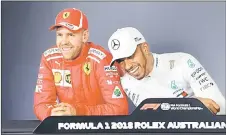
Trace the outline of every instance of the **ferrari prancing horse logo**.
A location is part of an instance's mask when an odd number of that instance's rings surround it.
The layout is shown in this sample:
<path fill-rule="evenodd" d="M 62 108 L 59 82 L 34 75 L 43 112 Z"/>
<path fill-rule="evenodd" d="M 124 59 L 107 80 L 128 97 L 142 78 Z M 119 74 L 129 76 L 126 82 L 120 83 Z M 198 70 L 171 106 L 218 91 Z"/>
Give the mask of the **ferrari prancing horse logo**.
<path fill-rule="evenodd" d="M 88 62 L 84 64 L 83 66 L 83 70 L 88 76 L 90 74 L 91 70 L 91 66 L 89 62 Z"/>
<path fill-rule="evenodd" d="M 71 12 L 64 12 L 63 15 L 64 20 L 65 19 L 69 17 L 70 13 Z"/>

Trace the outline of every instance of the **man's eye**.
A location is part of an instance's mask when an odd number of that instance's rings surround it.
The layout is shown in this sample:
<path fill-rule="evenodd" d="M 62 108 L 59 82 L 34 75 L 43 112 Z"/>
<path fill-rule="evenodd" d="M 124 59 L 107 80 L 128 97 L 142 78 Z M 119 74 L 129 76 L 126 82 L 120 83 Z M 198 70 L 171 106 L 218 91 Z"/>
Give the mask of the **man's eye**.
<path fill-rule="evenodd" d="M 62 36 L 62 34 L 58 34 L 60 33 L 56 34 L 58 36 Z"/>
<path fill-rule="evenodd" d="M 74 34 L 70 33 L 69 36 L 74 36 Z"/>
<path fill-rule="evenodd" d="M 116 60 L 116 62 L 120 63 L 124 60 L 123 59 L 120 59 Z"/>

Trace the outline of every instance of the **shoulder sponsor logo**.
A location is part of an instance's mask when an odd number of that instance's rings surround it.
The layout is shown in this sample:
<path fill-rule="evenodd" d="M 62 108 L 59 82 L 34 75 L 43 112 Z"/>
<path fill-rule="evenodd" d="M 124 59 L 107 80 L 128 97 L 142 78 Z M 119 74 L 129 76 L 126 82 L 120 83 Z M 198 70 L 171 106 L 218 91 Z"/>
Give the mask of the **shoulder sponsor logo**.
<path fill-rule="evenodd" d="M 83 70 L 87 76 L 88 75 L 89 75 L 91 71 L 91 66 L 90 62 L 86 62 L 83 66 Z"/>
<path fill-rule="evenodd" d="M 191 75 L 193 78 L 197 75 L 195 74 L 199 74 L 203 69 L 203 67 L 201 67 L 197 68 Z"/>
<path fill-rule="evenodd" d="M 196 76 L 196 80 L 198 80 L 203 76 L 205 76 L 206 72 L 205 72 L 201 74 L 197 77 Z"/>
<path fill-rule="evenodd" d="M 201 91 L 205 90 L 210 87 L 214 85 L 215 84 L 211 82 L 205 85 L 201 88 L 200 89 Z"/>
<path fill-rule="evenodd" d="M 114 89 L 112 96 L 112 98 L 123 98 L 123 95 L 121 91 L 117 85 Z"/>
<path fill-rule="evenodd" d="M 104 66 L 104 70 L 107 71 L 117 71 L 117 67 L 113 66 Z"/>
<path fill-rule="evenodd" d="M 88 54 L 92 54 L 100 58 L 101 60 L 105 58 L 106 56 L 107 55 L 103 52 L 99 50 L 94 48 L 90 48 Z"/>
<path fill-rule="evenodd" d="M 49 55 L 57 53 L 61 53 L 59 48 L 53 48 L 46 50 L 44 53 L 44 55 L 45 57 Z"/>
<path fill-rule="evenodd" d="M 207 77 L 205 77 L 203 78 L 199 81 L 200 86 L 201 85 L 206 82 L 209 81 Z"/>
<path fill-rule="evenodd" d="M 195 65 L 190 58 L 187 62 L 187 63 L 190 68 L 194 68 L 195 66 Z"/>

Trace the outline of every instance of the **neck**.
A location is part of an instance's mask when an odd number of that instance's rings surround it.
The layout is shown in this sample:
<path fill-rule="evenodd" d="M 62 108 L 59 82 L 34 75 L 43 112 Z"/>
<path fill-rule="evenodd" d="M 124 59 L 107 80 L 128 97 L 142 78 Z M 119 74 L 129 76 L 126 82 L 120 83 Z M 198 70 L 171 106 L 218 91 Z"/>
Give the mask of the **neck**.
<path fill-rule="evenodd" d="M 148 53 L 150 54 L 148 55 L 146 60 L 147 60 L 146 68 L 146 72 L 145 76 L 147 76 L 153 71 L 154 63 L 154 58 L 152 53 Z"/>

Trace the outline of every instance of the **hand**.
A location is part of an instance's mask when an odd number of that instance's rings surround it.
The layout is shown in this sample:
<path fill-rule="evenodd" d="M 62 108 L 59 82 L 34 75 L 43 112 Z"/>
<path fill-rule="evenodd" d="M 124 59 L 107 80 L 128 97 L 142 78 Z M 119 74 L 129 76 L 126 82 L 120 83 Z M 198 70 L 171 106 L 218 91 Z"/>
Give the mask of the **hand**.
<path fill-rule="evenodd" d="M 145 104 L 139 109 L 141 110 L 145 110 L 150 109 L 157 110 L 160 105 L 161 104 L 151 103 L 153 104 L 149 103 L 151 104 Z"/>
<path fill-rule="evenodd" d="M 62 103 L 55 105 L 55 106 L 51 111 L 51 116 L 71 116 L 76 115 L 76 109 L 74 107 L 67 103 Z"/>
<path fill-rule="evenodd" d="M 199 97 L 196 99 L 198 99 L 210 110 L 213 114 L 217 114 L 220 110 L 220 106 L 214 101 L 213 100 L 208 98 L 203 98 Z"/>

